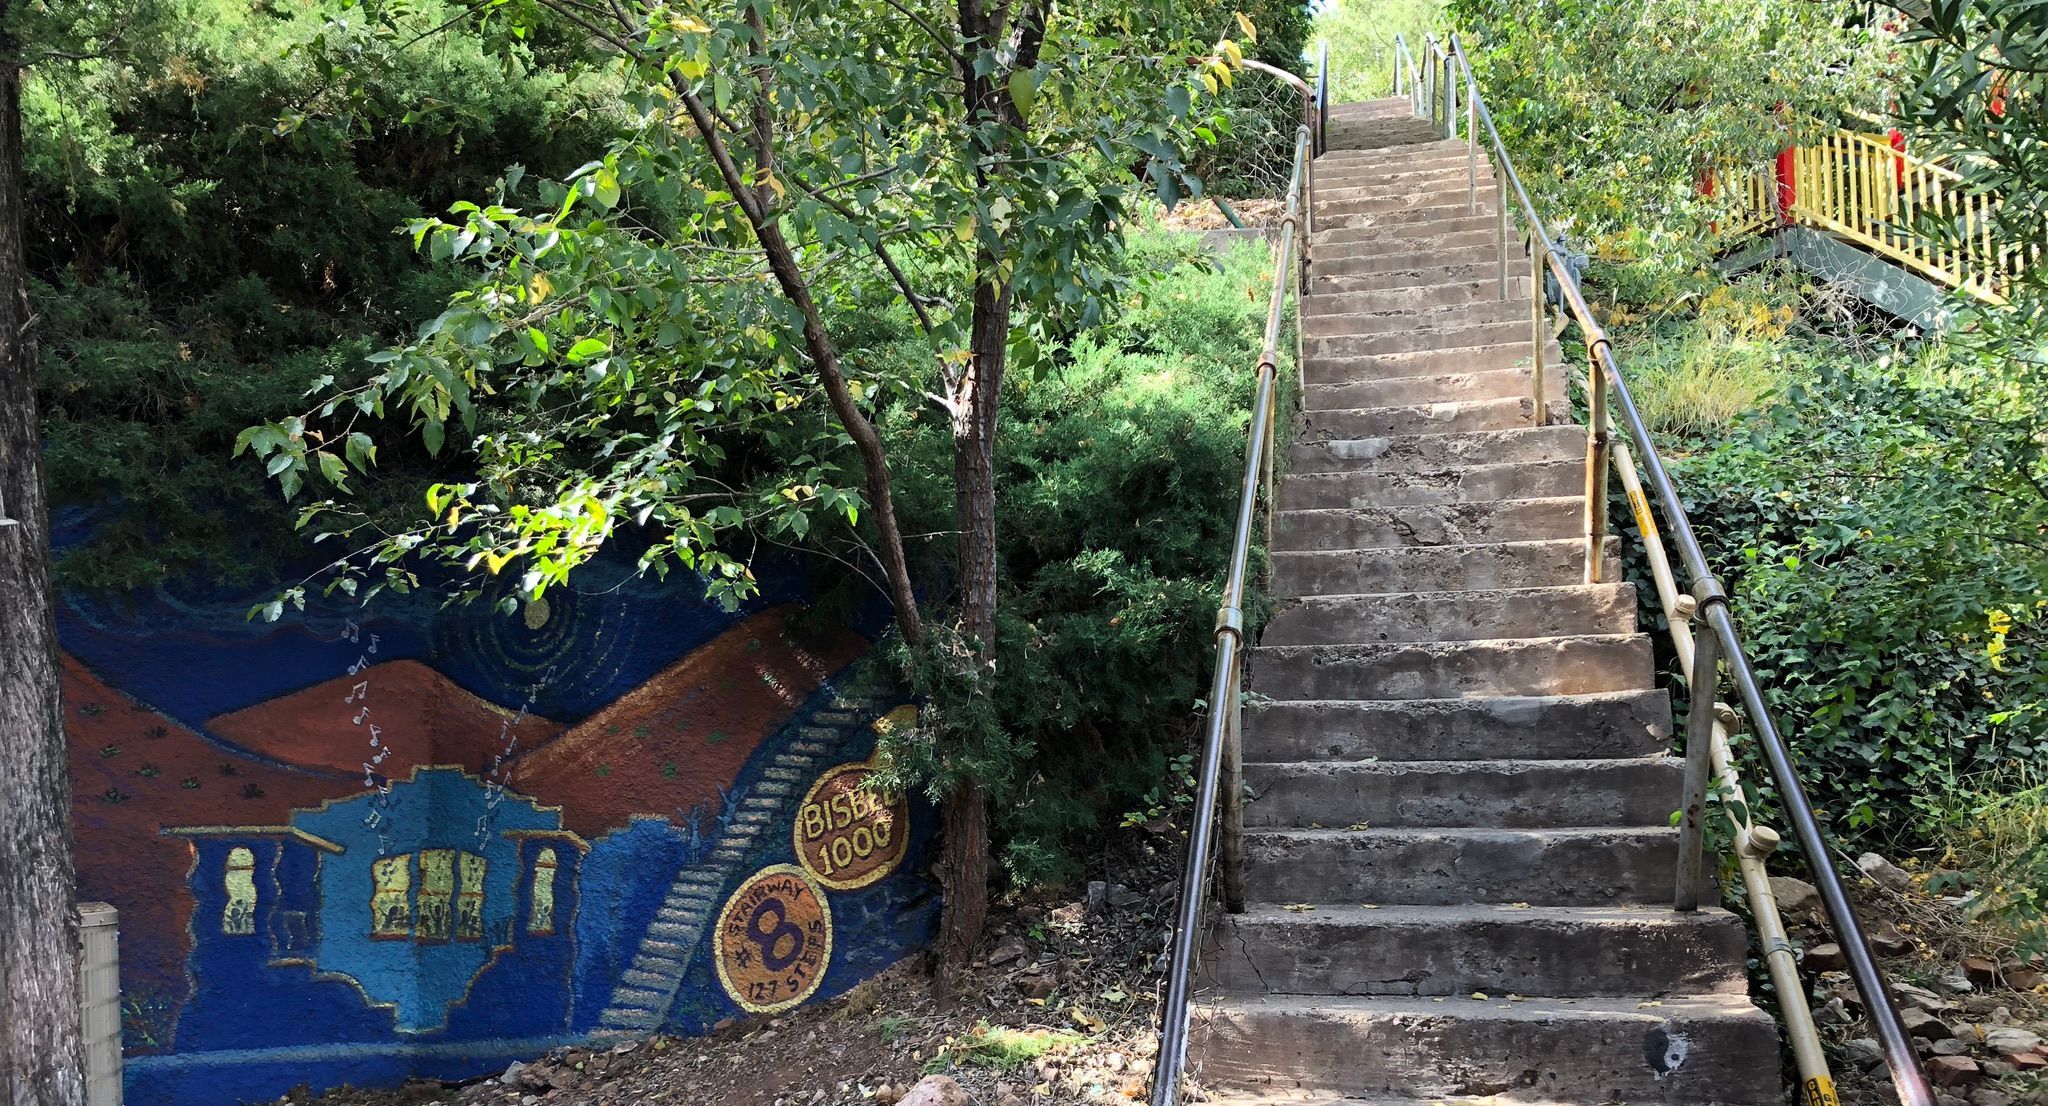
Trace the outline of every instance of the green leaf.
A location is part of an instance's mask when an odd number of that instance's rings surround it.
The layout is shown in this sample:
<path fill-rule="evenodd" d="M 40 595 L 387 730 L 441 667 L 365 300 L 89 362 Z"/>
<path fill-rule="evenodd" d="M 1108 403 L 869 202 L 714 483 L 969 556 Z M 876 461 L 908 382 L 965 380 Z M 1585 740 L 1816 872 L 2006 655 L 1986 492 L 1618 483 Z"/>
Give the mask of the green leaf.
<path fill-rule="evenodd" d="M 342 458 L 329 451 L 323 451 L 316 454 L 322 476 L 331 484 L 337 487 L 345 486 L 346 469 Z"/>
<path fill-rule="evenodd" d="M 1011 74 L 1008 80 L 1008 91 L 1020 115 L 1025 118 L 1029 118 L 1039 90 L 1039 79 L 1032 70 L 1019 70 Z"/>
<path fill-rule="evenodd" d="M 606 353 L 610 346 L 604 341 L 594 337 L 580 340 L 571 347 L 567 354 L 567 360 L 573 364 L 578 364 Z"/>
<path fill-rule="evenodd" d="M 438 456 L 444 443 L 445 430 L 444 425 L 440 419 L 429 419 L 422 426 L 422 439 L 430 455 Z"/>

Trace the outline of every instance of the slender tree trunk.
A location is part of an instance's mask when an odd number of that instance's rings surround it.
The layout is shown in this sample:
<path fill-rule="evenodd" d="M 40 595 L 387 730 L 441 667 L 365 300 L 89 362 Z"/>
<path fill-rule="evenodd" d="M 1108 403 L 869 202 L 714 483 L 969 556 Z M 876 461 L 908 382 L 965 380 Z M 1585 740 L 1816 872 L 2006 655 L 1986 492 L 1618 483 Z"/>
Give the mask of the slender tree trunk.
<path fill-rule="evenodd" d="M 994 456 L 1011 305 L 1007 288 L 986 282 L 976 289 L 969 362 L 952 394 L 956 528 L 958 532 L 958 592 L 962 630 L 975 642 L 978 679 L 994 680 L 998 572 L 996 541 Z M 944 798 L 942 814 L 945 848 L 941 873 L 945 905 L 937 947 L 938 961 L 948 969 L 966 964 L 981 936 L 987 915 L 990 854 L 987 802 L 984 788 L 975 780 L 960 780 Z"/>
<path fill-rule="evenodd" d="M 70 788 L 52 607 L 49 535 L 36 398 L 37 367 L 23 261 L 21 177 L 20 46 L 10 35 L 0 35 L 0 504 L 17 525 L 0 526 L 0 960 L 0 1102 L 12 1106 L 81 1106 L 85 1101 Z"/>

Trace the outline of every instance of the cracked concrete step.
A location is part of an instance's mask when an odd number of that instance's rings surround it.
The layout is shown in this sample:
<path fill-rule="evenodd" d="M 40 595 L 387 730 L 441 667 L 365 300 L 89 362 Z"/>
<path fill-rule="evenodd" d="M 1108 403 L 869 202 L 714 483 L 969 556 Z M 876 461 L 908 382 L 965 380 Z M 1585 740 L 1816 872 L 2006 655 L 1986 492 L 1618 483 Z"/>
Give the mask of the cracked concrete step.
<path fill-rule="evenodd" d="M 1526 334 L 1530 325 L 1530 308 L 1526 302 L 1488 297 L 1459 303 L 1428 306 L 1419 305 L 1393 311 L 1329 313 L 1311 314 L 1302 321 L 1304 337 L 1311 341 L 1340 337 L 1400 334 L 1415 335 L 1434 331 L 1508 322 L 1518 323 Z"/>
<path fill-rule="evenodd" d="M 1490 431 L 1295 441 L 1288 453 L 1289 472 L 1296 474 L 1363 471 L 1384 472 L 1432 472 L 1465 466 L 1551 462 L 1585 456 L 1587 436 L 1581 427 L 1565 424 Z"/>
<path fill-rule="evenodd" d="M 1497 226 L 1493 216 L 1459 213 L 1428 221 L 1314 229 L 1311 233 L 1311 256 L 1335 256 L 1342 253 L 1382 251 L 1393 243 L 1436 244 L 1440 235 L 1484 234 L 1483 244 L 1497 244 Z M 1526 276 L 1526 255 L 1519 241 L 1511 237 L 1508 242 L 1510 258 L 1521 257 Z"/>
<path fill-rule="evenodd" d="M 1443 326 L 1418 329 L 1412 331 L 1356 335 L 1307 335 L 1303 344 L 1304 356 L 1311 359 L 1370 356 L 1524 343 L 1529 340 L 1532 325 L 1527 318 L 1511 317 L 1506 319 L 1459 325 L 1454 322 Z"/>
<path fill-rule="evenodd" d="M 1391 145 L 1433 141 L 1438 137 L 1431 123 L 1411 117 L 1385 116 L 1346 120 L 1332 120 L 1325 133 L 1327 149 L 1360 149 Z"/>
<path fill-rule="evenodd" d="M 1219 1106 L 1615 1106 L 1611 1103 L 1561 1103 L 1518 1098 L 1510 1101 L 1497 1096 L 1436 1096 L 1417 1098 L 1377 1096 L 1369 1098 L 1338 1096 L 1302 1091 L 1249 1092 L 1205 1087 L 1206 1102 Z"/>
<path fill-rule="evenodd" d="M 1374 150 L 1331 151 L 1315 159 L 1316 184 L 1319 189 L 1332 181 L 1366 181 L 1421 172 L 1448 172 L 1467 173 L 1471 167 L 1466 146 L 1461 142 L 1451 145 L 1432 142 Z M 1482 156 L 1477 160 L 1477 171 L 1483 175 L 1491 175 L 1493 167 L 1489 158 Z"/>
<path fill-rule="evenodd" d="M 1529 365 L 1532 348 L 1525 329 L 1521 340 L 1506 343 L 1417 350 L 1407 352 L 1313 357 L 1306 360 L 1303 376 L 1308 384 L 1351 384 L 1391 378 L 1422 378 L 1498 370 Z M 1554 341 L 1545 345 L 1544 360 L 1552 375 L 1561 375 L 1572 370 L 1563 363 L 1559 346 Z"/>
<path fill-rule="evenodd" d="M 1454 193 L 1457 200 L 1470 202 L 1474 186 L 1483 195 L 1495 188 L 1490 169 L 1482 165 L 1475 181 L 1468 167 L 1461 164 L 1418 168 L 1411 171 L 1378 174 L 1338 180 L 1319 178 L 1316 182 L 1317 204 L 1341 204 L 1359 200 L 1383 199 L 1429 193 L 1451 197 Z"/>
<path fill-rule="evenodd" d="M 1365 379 L 1347 379 L 1340 374 L 1346 371 L 1368 372 L 1389 367 L 1366 358 L 1352 359 L 1349 365 L 1309 362 L 1309 385 L 1303 389 L 1303 406 L 1311 412 L 1380 407 L 1409 406 L 1480 400 L 1515 399 L 1533 401 L 1533 369 L 1529 364 L 1528 345 L 1481 347 L 1466 351 L 1434 351 L 1460 360 L 1505 362 L 1516 367 L 1446 371 Z M 1546 358 L 1546 402 L 1562 401 L 1566 381 L 1562 367 Z"/>
<path fill-rule="evenodd" d="M 1638 1104 L 1725 1103 L 1775 1106 L 1781 1098 L 1775 1023 L 1743 995 L 1689 995 L 1647 1004 L 1623 999 L 1531 998 L 1521 1001 L 1408 997 L 1223 998 L 1197 1012 L 1202 1031 L 1190 1053 L 1207 1083 L 1262 1091 L 1297 1089 L 1347 1095 L 1500 1095 L 1519 1099 L 1561 1099 Z"/>
<path fill-rule="evenodd" d="M 1317 211 L 1313 213 L 1311 230 L 1315 231 L 1372 226 L 1385 226 L 1402 223 L 1418 223 L 1474 215 L 1495 216 L 1496 210 L 1492 198 L 1484 193 L 1478 198 L 1477 211 L 1472 210 L 1461 189 L 1454 198 L 1446 194 L 1428 204 L 1361 212 Z"/>
<path fill-rule="evenodd" d="M 1681 804 L 1683 761 L 1668 757 L 1590 760 L 1387 761 L 1312 761 L 1245 764 L 1243 777 L 1257 799 L 1245 807 L 1246 827 L 1269 828 L 1330 826 L 1542 828 L 1548 826 L 1638 826 L 1664 823 Z"/>
<path fill-rule="evenodd" d="M 1667 827 L 1516 829 L 1414 828 L 1246 830 L 1243 839 L 1245 891 L 1249 901 L 1431 905 L 1522 902 L 1535 906 L 1568 905 L 1669 904 L 1673 891 L 1678 831 Z M 1710 881 L 1702 880 L 1703 901 L 1715 902 Z"/>
<path fill-rule="evenodd" d="M 1250 689 L 1275 700 L 1355 698 L 1366 699 L 1400 699 L 1579 694 L 1645 689 L 1655 686 L 1649 635 L 1623 634 L 1443 642 L 1408 642 L 1314 646 L 1260 646 L 1252 649 Z"/>
<path fill-rule="evenodd" d="M 1245 708 L 1245 757 L 1255 760 L 1357 759 L 1406 757 L 1431 760 L 1633 757 L 1661 753 L 1671 748 L 1670 709 L 1666 691 L 1641 690 L 1587 695 L 1381 701 L 1336 700 L 1256 703 Z"/>
<path fill-rule="evenodd" d="M 1636 600 L 1633 584 L 1621 582 L 1507 589 L 1365 595 L 1320 594 L 1284 600 L 1259 634 L 1261 646 L 1310 646 L 1627 634 L 1636 631 Z"/>
<path fill-rule="evenodd" d="M 1340 250 L 1349 256 L 1375 256 L 1393 253 L 1421 256 L 1447 250 L 1485 247 L 1497 251 L 1499 243 L 1491 226 L 1440 232 L 1424 231 L 1404 232 L 1399 228 L 1374 228 L 1377 232 L 1374 237 L 1316 245 L 1311 250 L 1318 256 L 1330 256 Z M 1524 261 L 1514 269 L 1525 273 L 1528 265 Z M 1331 234 L 1352 234 L 1352 230 L 1337 230 Z M 1427 223 L 1422 227 L 1436 227 L 1439 223 Z"/>
<path fill-rule="evenodd" d="M 1305 300 L 1305 317 L 1312 321 L 1321 317 L 1421 310 L 1453 305 L 1501 302 L 1497 280 L 1489 278 L 1359 292 L 1311 294 Z M 1507 301 L 1527 310 L 1529 281 L 1525 275 L 1509 279 Z"/>
<path fill-rule="evenodd" d="M 1286 551 L 1273 553 L 1273 595 L 1281 597 L 1432 592 L 1448 593 L 1559 586 L 1582 583 L 1584 574 L 1585 541 L 1569 539 L 1460 545 L 1389 547 L 1349 550 Z M 1605 539 L 1602 578 L 1610 580 L 1620 577 L 1619 540 L 1610 535 Z"/>
<path fill-rule="evenodd" d="M 1280 479 L 1277 504 L 1280 511 L 1340 508 L 1354 509 L 1445 503 L 1472 503 L 1521 498 L 1546 498 L 1584 494 L 1584 460 L 1568 456 L 1548 461 L 1521 461 L 1505 464 L 1470 464 L 1419 471 L 1334 471 L 1291 474 Z"/>
<path fill-rule="evenodd" d="M 1241 994 L 1451 996 L 1466 999 L 1476 991 L 1507 1001 L 1509 995 L 1563 997 L 1657 997 L 1674 994 L 1746 995 L 1746 936 L 1741 919 L 1717 907 L 1682 914 L 1665 906 L 1515 908 L 1504 905 L 1366 907 L 1349 903 L 1317 905 L 1313 911 L 1288 911 L 1275 904 L 1253 904 L 1241 915 L 1225 915 L 1212 929 L 1203 960 L 1211 983 Z"/>
<path fill-rule="evenodd" d="M 1483 544 L 1506 542 L 1566 540 L 1583 534 L 1585 504 L 1582 496 L 1548 497 L 1471 503 L 1419 504 L 1389 507 L 1326 508 L 1276 512 L 1272 549 L 1276 552 Z"/>
<path fill-rule="evenodd" d="M 1355 276 L 1384 272 L 1418 272 L 1470 266 L 1483 268 L 1485 277 L 1495 276 L 1498 271 L 1498 252 L 1493 242 L 1447 249 L 1426 248 L 1418 250 L 1339 252 L 1330 250 L 1312 251 L 1312 270 L 1316 278 Z M 1510 276 L 1527 269 L 1526 263 L 1517 267 L 1511 254 Z"/>
<path fill-rule="evenodd" d="M 1302 412 L 1302 437 L 1338 439 L 1445 433 L 1463 433 L 1534 426 L 1533 397 L 1519 397 L 1377 407 L 1327 409 Z M 1569 411 L 1560 411 L 1558 419 L 1569 417 Z"/>
<path fill-rule="evenodd" d="M 1466 209 L 1469 214 L 1476 214 L 1466 188 L 1461 184 L 1455 188 L 1418 186 L 1378 195 L 1324 199 L 1319 196 L 1313 208 L 1312 219 L 1319 226 L 1326 218 L 1393 213 L 1406 213 L 1455 205 Z M 1476 204 L 1480 210 L 1490 213 L 1496 210 L 1499 192 L 1492 183 L 1482 183 L 1477 191 Z"/>
<path fill-rule="evenodd" d="M 1497 257 L 1490 253 L 1482 259 L 1469 259 L 1454 263 L 1432 264 L 1411 269 L 1345 273 L 1329 273 L 1326 266 L 1316 260 L 1323 255 L 1311 250 L 1312 295 L 1357 293 L 1428 288 L 1446 284 L 1496 280 L 1498 273 Z M 1526 257 L 1518 269 L 1512 254 L 1510 260 L 1510 279 L 1527 279 Z M 1525 283 L 1519 295 L 1528 296 Z"/>
<path fill-rule="evenodd" d="M 1330 105 L 1328 109 L 1328 120 L 1333 123 L 1340 121 L 1349 122 L 1357 120 L 1402 117 L 1414 118 L 1411 101 L 1407 97 L 1391 96 Z"/>
<path fill-rule="evenodd" d="M 1327 150 L 1316 158 L 1319 175 L 1326 166 L 1385 166 L 1414 160 L 1452 156 L 1462 159 L 1467 156 L 1467 143 L 1461 139 L 1444 139 L 1433 135 L 1426 140 L 1394 148 Z"/>

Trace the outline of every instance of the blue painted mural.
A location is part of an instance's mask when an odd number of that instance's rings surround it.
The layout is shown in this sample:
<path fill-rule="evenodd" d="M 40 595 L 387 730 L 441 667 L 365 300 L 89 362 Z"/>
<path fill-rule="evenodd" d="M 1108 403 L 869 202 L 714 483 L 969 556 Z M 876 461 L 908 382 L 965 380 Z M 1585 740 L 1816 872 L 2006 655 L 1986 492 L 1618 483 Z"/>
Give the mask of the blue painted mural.
<path fill-rule="evenodd" d="M 753 606 L 727 613 L 618 570 L 601 570 L 511 612 L 402 603 L 368 612 L 314 609 L 278 625 L 246 622 L 247 597 L 197 599 L 160 593 L 125 609 L 74 598 L 61 610 L 82 895 L 120 908 L 128 1101 L 151 1106 L 220 1106 L 273 1099 L 294 1086 L 372 1085 L 483 1074 L 558 1044 L 657 1031 L 693 1034 L 737 1013 L 768 1012 L 839 993 L 928 941 L 938 906 L 923 872 L 932 816 L 919 800 L 867 788 L 879 733 L 915 717 L 853 629 L 804 627 L 801 589 L 784 580 Z"/>

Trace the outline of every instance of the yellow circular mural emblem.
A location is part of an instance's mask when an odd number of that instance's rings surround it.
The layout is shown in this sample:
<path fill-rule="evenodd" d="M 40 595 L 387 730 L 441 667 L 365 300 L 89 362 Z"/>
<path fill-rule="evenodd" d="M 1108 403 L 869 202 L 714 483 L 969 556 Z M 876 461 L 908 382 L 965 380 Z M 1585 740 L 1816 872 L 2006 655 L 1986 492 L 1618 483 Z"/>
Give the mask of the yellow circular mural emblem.
<path fill-rule="evenodd" d="M 793 842 L 796 856 L 806 872 L 821 885 L 835 891 L 849 891 L 869 886 L 893 873 L 907 852 L 909 822 L 907 801 L 903 795 L 886 795 L 868 786 L 881 764 L 879 754 L 874 760 L 837 765 L 821 774 L 806 795 L 793 824 Z M 916 707 L 903 707 L 876 721 L 876 727 L 914 724 Z"/>
<path fill-rule="evenodd" d="M 714 959 L 722 986 L 735 1002 L 750 1013 L 772 1014 L 799 1005 L 817 991 L 829 964 L 833 939 L 830 911 L 823 892 L 801 868 L 784 864 L 763 868 L 743 883 L 725 902 L 713 932 Z"/>

